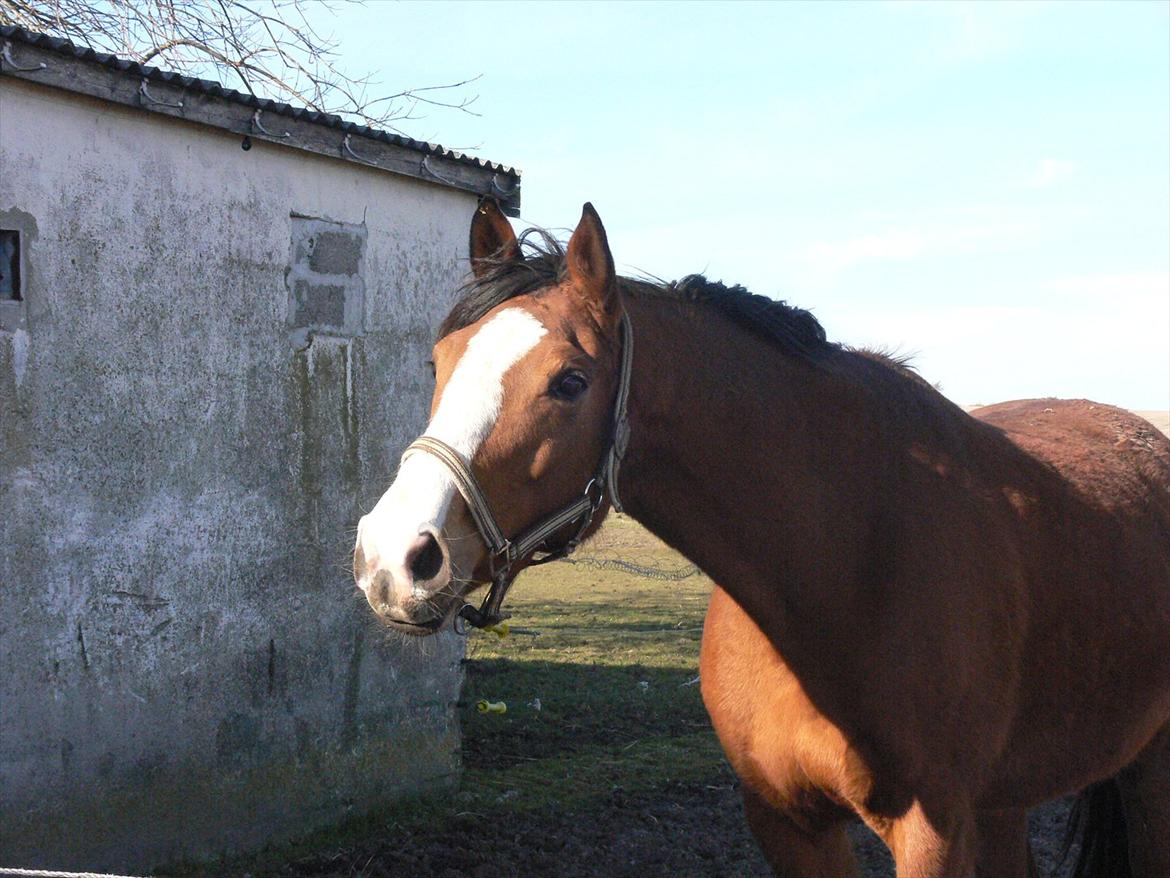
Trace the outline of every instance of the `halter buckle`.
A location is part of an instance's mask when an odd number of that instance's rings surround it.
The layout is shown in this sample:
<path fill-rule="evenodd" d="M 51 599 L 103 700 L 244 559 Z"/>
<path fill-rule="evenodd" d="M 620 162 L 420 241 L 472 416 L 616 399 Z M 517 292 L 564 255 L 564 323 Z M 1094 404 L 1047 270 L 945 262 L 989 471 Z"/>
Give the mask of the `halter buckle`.
<path fill-rule="evenodd" d="M 589 481 L 582 495 L 589 500 L 589 506 L 582 516 L 582 520 L 575 534 L 565 544 L 562 550 L 558 553 L 562 558 L 575 551 L 591 524 L 598 510 L 604 502 L 605 496 L 605 484 L 600 478 L 595 476 Z"/>
<path fill-rule="evenodd" d="M 513 544 L 510 540 L 505 540 L 503 544 L 494 550 L 489 550 L 488 565 L 493 582 L 505 578 L 515 560 L 512 556 Z"/>
<path fill-rule="evenodd" d="M 604 499 L 605 493 L 605 488 L 604 484 L 599 477 L 595 476 L 588 483 L 583 492 L 583 496 L 590 499 L 590 516 L 599 509 Z M 596 489 L 596 496 L 591 495 Z"/>

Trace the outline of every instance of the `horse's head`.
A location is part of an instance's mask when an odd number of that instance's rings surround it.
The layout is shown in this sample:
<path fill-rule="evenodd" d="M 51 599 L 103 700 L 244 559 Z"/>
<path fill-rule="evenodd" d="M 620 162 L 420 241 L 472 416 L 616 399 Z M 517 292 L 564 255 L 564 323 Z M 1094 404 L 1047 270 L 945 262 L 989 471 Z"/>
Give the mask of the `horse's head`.
<path fill-rule="evenodd" d="M 622 311 L 613 262 L 600 218 L 588 203 L 563 255 L 558 248 L 526 257 L 508 221 L 492 201 L 484 201 L 473 217 L 470 234 L 472 278 L 465 294 L 443 324 L 432 353 L 436 383 L 428 428 L 404 457 L 394 483 L 359 524 L 354 559 L 355 578 L 374 611 L 392 627 L 415 634 L 435 633 L 463 607 L 465 594 L 494 580 L 492 614 L 509 582 L 537 554 L 563 550 L 601 522 L 606 465 L 610 461 L 622 357 Z M 493 532 L 503 537 L 508 549 L 490 545 Z M 554 517 L 568 506 L 568 516 Z"/>

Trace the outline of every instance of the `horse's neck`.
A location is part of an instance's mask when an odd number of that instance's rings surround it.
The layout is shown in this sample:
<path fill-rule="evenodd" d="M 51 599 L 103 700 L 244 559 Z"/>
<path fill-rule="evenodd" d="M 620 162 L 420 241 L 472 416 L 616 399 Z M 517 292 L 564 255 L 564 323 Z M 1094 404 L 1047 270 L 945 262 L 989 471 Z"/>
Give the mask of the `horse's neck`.
<path fill-rule="evenodd" d="M 631 405 L 631 438 L 621 476 L 621 493 L 630 514 L 705 570 L 762 622 L 784 604 L 802 613 L 829 609 L 843 597 L 834 590 L 854 586 L 861 551 L 873 556 L 875 480 L 879 478 L 886 440 L 881 399 L 858 373 L 891 368 L 838 353 L 833 368 L 817 366 L 780 352 L 774 344 L 705 307 L 636 296 L 627 303 L 634 327 L 635 349 Z M 817 587 L 776 602 L 775 583 L 815 583 Z"/>

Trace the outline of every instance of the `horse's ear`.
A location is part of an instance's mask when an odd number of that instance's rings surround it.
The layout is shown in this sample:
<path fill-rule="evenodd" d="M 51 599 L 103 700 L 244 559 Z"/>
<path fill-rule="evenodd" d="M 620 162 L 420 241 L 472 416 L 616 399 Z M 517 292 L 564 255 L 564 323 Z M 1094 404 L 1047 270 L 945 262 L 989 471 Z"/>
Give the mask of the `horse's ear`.
<path fill-rule="evenodd" d="M 567 264 L 569 276 L 585 299 L 585 304 L 600 317 L 612 318 L 617 312 L 616 275 L 614 263 L 602 222 L 592 204 L 587 202 L 583 207 L 581 218 L 569 241 L 567 251 Z"/>
<path fill-rule="evenodd" d="M 482 277 L 495 265 L 504 262 L 522 260 L 521 251 L 514 230 L 494 199 L 486 197 L 481 200 L 472 219 L 470 230 L 469 248 L 472 270 L 477 278 Z"/>

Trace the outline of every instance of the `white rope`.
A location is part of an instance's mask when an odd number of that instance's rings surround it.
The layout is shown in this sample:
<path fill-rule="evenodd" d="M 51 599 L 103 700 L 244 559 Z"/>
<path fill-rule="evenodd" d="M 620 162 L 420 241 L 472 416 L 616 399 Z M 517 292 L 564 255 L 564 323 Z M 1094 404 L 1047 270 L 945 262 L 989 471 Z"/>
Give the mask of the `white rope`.
<path fill-rule="evenodd" d="M 0 867 L 0 876 L 32 876 L 32 878 L 139 878 L 139 876 L 120 875 L 109 873 L 79 872 L 71 872 L 51 870 L 12 868 Z"/>

